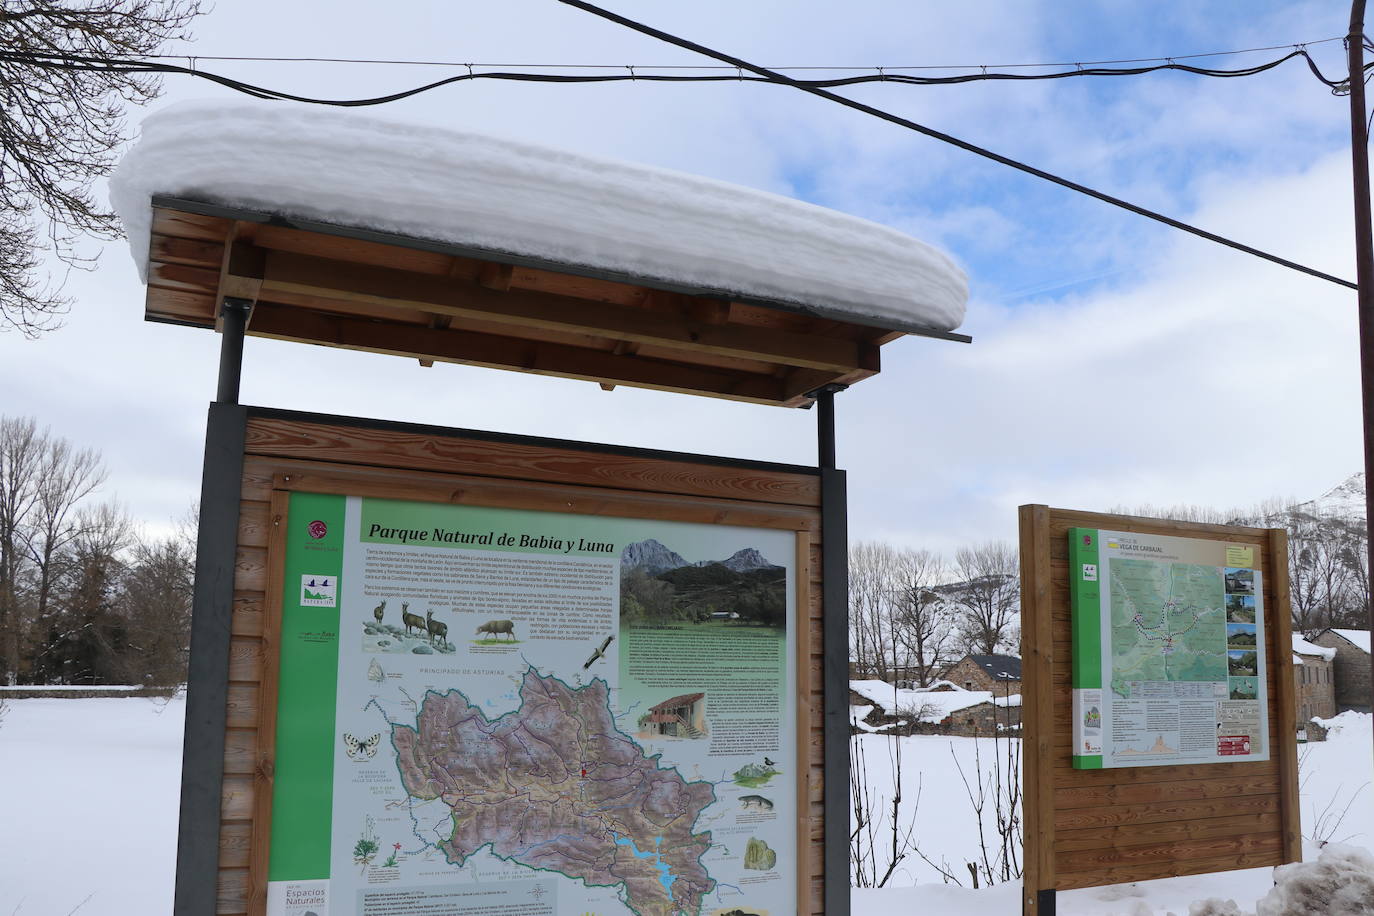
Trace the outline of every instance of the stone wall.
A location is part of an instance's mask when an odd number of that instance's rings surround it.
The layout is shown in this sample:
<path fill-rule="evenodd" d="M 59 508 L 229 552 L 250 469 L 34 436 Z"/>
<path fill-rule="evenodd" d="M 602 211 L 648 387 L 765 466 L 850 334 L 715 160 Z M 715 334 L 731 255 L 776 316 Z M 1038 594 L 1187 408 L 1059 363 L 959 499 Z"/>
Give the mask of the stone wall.
<path fill-rule="evenodd" d="M 1021 691 L 1021 680 L 994 679 L 984 669 L 970 658 L 966 657 L 945 672 L 943 678 L 965 689 L 977 691 L 992 691 L 995 696 L 1019 695 Z"/>
<path fill-rule="evenodd" d="M 1295 698 L 1299 728 L 1313 717 L 1330 718 L 1336 715 L 1335 687 L 1333 662 L 1322 657 L 1303 654 L 1299 656 L 1303 663 L 1294 665 Z"/>
<path fill-rule="evenodd" d="M 1325 647 L 1336 649 L 1334 672 L 1335 701 L 1338 711 L 1350 709 L 1366 712 L 1371 711 L 1371 671 L 1369 654 L 1339 635 L 1328 630 L 1323 632 L 1310 641 Z"/>

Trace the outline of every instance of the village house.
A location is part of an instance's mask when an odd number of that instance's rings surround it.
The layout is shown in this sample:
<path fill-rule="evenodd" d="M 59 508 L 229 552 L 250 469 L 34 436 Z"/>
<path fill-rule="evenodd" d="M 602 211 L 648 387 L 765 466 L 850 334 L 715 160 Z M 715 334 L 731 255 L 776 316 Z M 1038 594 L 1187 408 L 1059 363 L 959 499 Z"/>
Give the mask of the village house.
<path fill-rule="evenodd" d="M 647 716 L 647 721 L 651 731 L 659 735 L 675 737 L 698 738 L 705 734 L 706 726 L 704 715 L 704 693 L 694 693 L 674 697 L 651 707 Z"/>
<path fill-rule="evenodd" d="M 1296 633 L 1292 636 L 1295 692 L 1298 728 L 1302 729 L 1314 718 L 1333 718 L 1337 712 L 1335 694 L 1334 660 L 1337 650 L 1314 644 Z"/>
<path fill-rule="evenodd" d="M 1373 698 L 1371 688 L 1370 632 L 1366 630 L 1331 628 L 1319 632 L 1311 641 L 1317 645 L 1335 650 L 1334 668 L 1335 702 L 1338 711 L 1354 710 L 1362 712 L 1370 712 Z"/>
<path fill-rule="evenodd" d="M 995 696 L 991 691 L 970 691 L 948 681 L 939 681 L 927 688 L 903 689 L 881 680 L 852 680 L 849 685 L 851 733 L 929 734 L 986 737 L 998 734 L 1019 734 L 1021 722 L 1020 694 Z"/>
<path fill-rule="evenodd" d="M 946 670 L 942 678 L 967 690 L 988 691 L 999 697 L 1021 694 L 1021 658 L 1008 655 L 984 655 L 970 654 Z"/>

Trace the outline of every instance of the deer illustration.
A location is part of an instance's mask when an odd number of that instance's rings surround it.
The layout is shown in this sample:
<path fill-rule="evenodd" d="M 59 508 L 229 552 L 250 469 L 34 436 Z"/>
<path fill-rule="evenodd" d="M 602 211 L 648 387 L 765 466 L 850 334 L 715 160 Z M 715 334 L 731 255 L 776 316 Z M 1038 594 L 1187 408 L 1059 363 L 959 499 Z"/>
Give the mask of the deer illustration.
<path fill-rule="evenodd" d="M 402 620 L 406 630 L 406 634 L 409 635 L 412 627 L 422 631 L 426 631 L 426 624 L 425 620 L 417 615 L 408 613 L 409 602 L 403 602 L 401 614 Z"/>
<path fill-rule="evenodd" d="M 378 625 L 382 623 L 384 611 L 387 602 L 384 599 L 375 609 L 374 607 L 373 615 Z"/>
<path fill-rule="evenodd" d="M 429 634 L 431 643 L 432 643 L 435 636 L 438 636 L 442 645 L 447 645 L 447 624 L 441 621 L 433 620 L 432 610 L 427 610 L 425 624 Z"/>

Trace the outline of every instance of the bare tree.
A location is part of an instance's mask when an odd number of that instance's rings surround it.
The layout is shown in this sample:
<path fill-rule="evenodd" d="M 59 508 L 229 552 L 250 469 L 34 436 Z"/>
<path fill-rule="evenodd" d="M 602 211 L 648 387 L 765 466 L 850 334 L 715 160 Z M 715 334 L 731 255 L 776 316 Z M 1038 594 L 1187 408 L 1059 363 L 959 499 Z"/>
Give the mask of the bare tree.
<path fill-rule="evenodd" d="M 888 680 L 896 663 L 896 644 L 893 631 L 893 572 L 896 562 L 896 551 L 886 543 L 859 541 L 851 546 L 849 558 L 849 609 L 851 656 L 860 677 Z"/>
<path fill-rule="evenodd" d="M 45 434 L 40 434 L 33 419 L 0 417 L 0 675 L 9 686 L 16 684 L 19 662 L 21 617 L 19 592 L 22 572 L 25 564 L 28 527 L 38 498 L 36 479 L 43 458 Z"/>
<path fill-rule="evenodd" d="M 147 685 L 172 686 L 185 681 L 189 641 L 191 604 L 194 576 L 194 547 L 184 537 L 171 537 L 157 542 L 140 541 L 135 547 L 124 577 L 120 600 L 121 615 L 126 622 L 130 654 L 138 662 L 136 675 Z"/>
<path fill-rule="evenodd" d="M 933 588 L 943 580 L 946 573 L 941 555 L 925 550 L 904 550 L 897 555 L 893 570 L 897 597 L 895 640 L 903 650 L 910 678 L 920 687 L 929 686 L 936 672 L 943 667 L 954 636 L 952 622 L 945 602 Z"/>
<path fill-rule="evenodd" d="M 38 625 L 34 639 L 33 675 L 42 681 L 66 683 L 125 683 L 142 679 L 129 645 L 129 626 L 120 612 L 120 596 L 126 568 L 122 554 L 132 543 L 132 526 L 124 510 L 115 503 L 105 503 L 81 510 L 77 535 L 70 544 L 50 612 Z"/>
<path fill-rule="evenodd" d="M 1003 540 L 957 549 L 954 560 L 954 572 L 962 581 L 953 592 L 964 608 L 962 636 L 967 651 L 983 654 L 997 654 L 999 647 L 1013 641 L 1019 629 L 1017 622 L 1020 605 L 1019 556 L 1016 548 Z"/>
<path fill-rule="evenodd" d="M 188 38 L 188 24 L 200 11 L 200 0 L 0 0 L 0 179 L 0 329 L 9 326 L 30 337 L 56 326 L 67 301 L 36 273 L 44 250 L 51 252 L 72 268 L 90 264 L 77 248 L 80 237 L 115 238 L 121 233 L 115 215 L 94 200 L 92 183 L 112 171 L 118 150 L 126 139 L 125 108 L 157 98 L 162 87 L 157 75 L 100 67 L 100 61 L 153 54 L 169 41 Z"/>
<path fill-rule="evenodd" d="M 41 621 L 47 614 L 52 587 L 57 571 L 54 567 L 66 547 L 84 534 L 84 525 L 101 518 L 77 512 L 78 505 L 105 481 L 107 475 L 98 453 L 89 449 L 77 449 L 66 440 L 45 437 L 42 461 L 36 472 L 34 483 L 36 502 L 26 544 L 29 557 L 36 567 L 35 613 Z"/>

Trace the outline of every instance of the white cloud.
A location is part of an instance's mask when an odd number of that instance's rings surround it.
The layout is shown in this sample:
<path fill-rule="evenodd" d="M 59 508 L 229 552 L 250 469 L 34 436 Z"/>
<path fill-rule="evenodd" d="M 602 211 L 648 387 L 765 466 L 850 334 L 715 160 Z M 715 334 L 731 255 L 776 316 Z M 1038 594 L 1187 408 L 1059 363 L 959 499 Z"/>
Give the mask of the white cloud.
<path fill-rule="evenodd" d="M 969 325 L 977 340 L 968 348 L 912 340 L 889 349 L 882 381 L 845 395 L 845 438 L 882 426 L 884 448 L 849 448 L 842 454 L 857 480 L 883 481 L 879 496 L 860 490 L 851 527 L 857 536 L 889 537 L 942 548 L 993 534 L 1013 537 L 1016 505 L 1031 502 L 1102 511 L 1116 505 L 1193 503 L 1221 507 L 1248 505 L 1271 496 L 1315 495 L 1360 468 L 1361 452 L 1356 318 L 1353 292 L 1179 235 L 1155 251 L 1136 251 L 1150 279 L 1112 292 L 1006 310 L 975 303 Z M 1340 154 L 1332 154 L 1308 170 L 1263 181 L 1212 182 L 1198 219 L 1342 275 L 1351 261 L 1348 171 Z"/>
<path fill-rule="evenodd" d="M 487 129 L 809 197 L 940 241 L 973 270 L 972 346 L 909 338 L 885 349 L 883 374 L 838 397 L 841 463 L 850 469 L 852 537 L 884 537 L 948 550 L 962 542 L 1014 535 L 1016 505 L 1032 501 L 1094 509 L 1135 502 L 1243 504 L 1275 494 L 1310 496 L 1360 467 L 1353 294 L 1159 228 L 874 119 L 778 87 L 631 85 L 571 87 L 481 83 L 447 89 L 382 110 L 389 117 Z M 1100 84 L 1043 83 L 920 90 L 878 86 L 846 92 L 1016 156 L 1343 275 L 1351 275 L 1349 197 L 1341 141 L 1342 104 L 1295 65 L 1270 78 L 1211 82 L 1151 78 Z M 68 288 L 79 300 L 66 329 L 34 342 L 0 336 L 0 413 L 37 416 L 60 434 L 101 449 L 112 469 L 112 486 L 139 516 L 156 523 L 180 514 L 198 492 L 205 406 L 214 391 L 218 338 L 211 333 L 141 323 L 143 293 L 124 250 L 111 245 L 96 274 L 74 274 Z M 804 463 L 815 460 L 813 414 L 504 373 L 249 340 L 243 394 L 246 403 Z M 1012 62 L 1061 57 L 1067 42 L 1076 49 L 1168 53 L 1226 46 L 1277 43 L 1343 31 L 1323 4 L 1287 3 L 1223 32 L 1221 13 L 1136 4 L 1158 31 L 1073 37 L 1065 3 L 766 2 L 743 4 L 715 1 L 625 12 L 769 65 Z M 695 57 L 551 2 L 393 4 L 382 17 L 371 6 L 339 2 L 322 18 L 316 5 L 234 0 L 203 20 L 194 52 L 579 63 L 695 62 Z M 204 63 L 249 80 L 334 97 L 375 94 L 434 77 L 435 70 Z M 228 92 L 170 77 L 167 101 Z"/>

